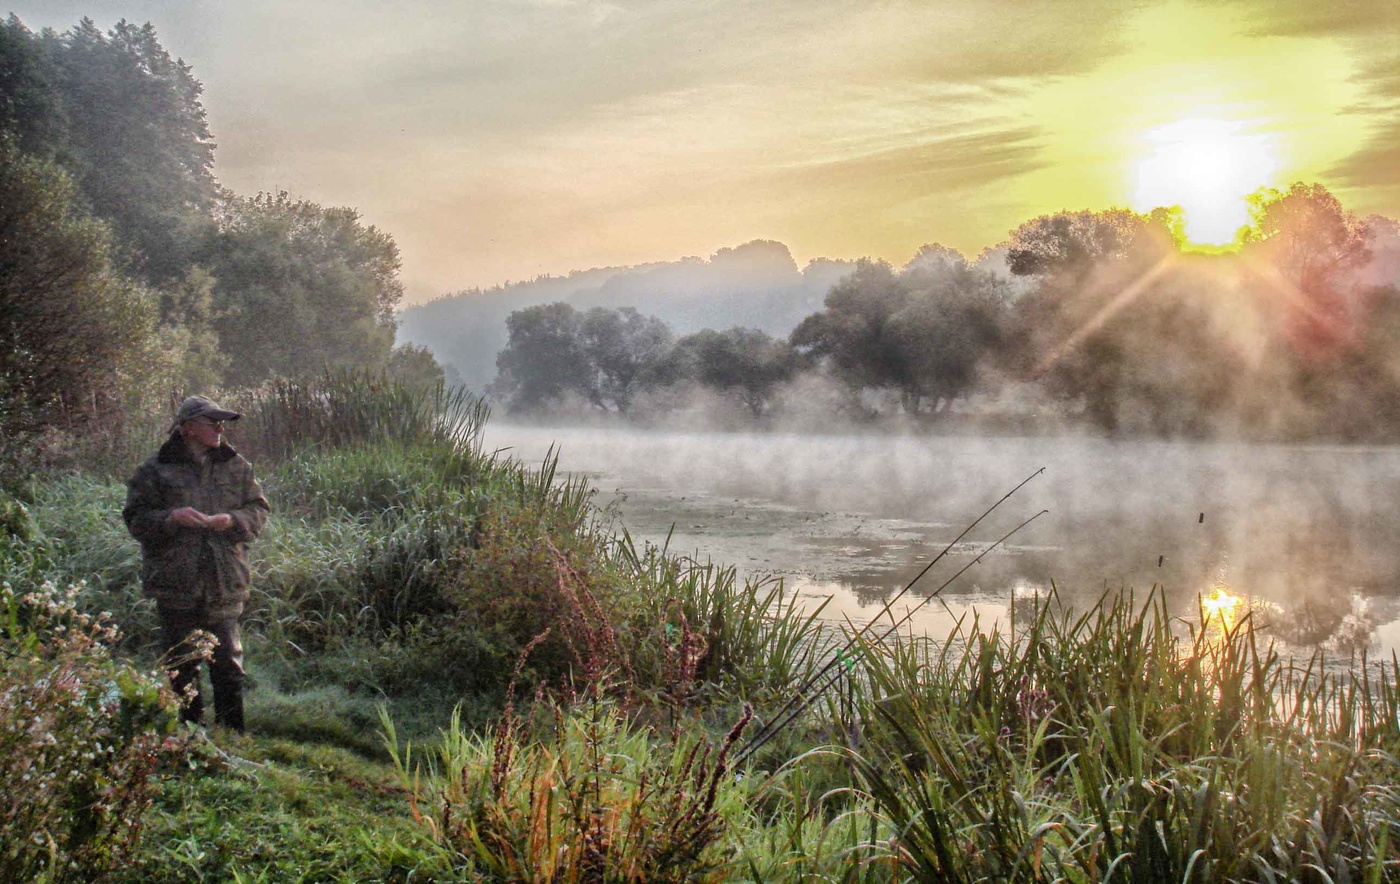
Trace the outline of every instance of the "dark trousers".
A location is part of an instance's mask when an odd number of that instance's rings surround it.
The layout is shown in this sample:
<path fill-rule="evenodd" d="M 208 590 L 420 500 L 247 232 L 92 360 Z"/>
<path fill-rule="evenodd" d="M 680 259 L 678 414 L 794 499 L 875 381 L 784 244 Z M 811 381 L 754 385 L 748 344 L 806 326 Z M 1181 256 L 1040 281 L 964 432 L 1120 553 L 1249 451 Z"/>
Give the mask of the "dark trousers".
<path fill-rule="evenodd" d="M 211 633 L 217 641 L 210 662 L 210 670 L 216 723 L 241 732 L 245 730 L 244 721 L 242 687 L 245 675 L 240 631 L 237 619 L 211 620 L 201 611 L 175 611 L 160 609 L 162 645 L 166 648 L 165 664 L 170 674 L 171 685 L 181 702 L 181 721 L 203 722 L 203 699 L 200 686 L 200 671 L 202 660 L 189 640 L 190 634 L 198 628 Z"/>

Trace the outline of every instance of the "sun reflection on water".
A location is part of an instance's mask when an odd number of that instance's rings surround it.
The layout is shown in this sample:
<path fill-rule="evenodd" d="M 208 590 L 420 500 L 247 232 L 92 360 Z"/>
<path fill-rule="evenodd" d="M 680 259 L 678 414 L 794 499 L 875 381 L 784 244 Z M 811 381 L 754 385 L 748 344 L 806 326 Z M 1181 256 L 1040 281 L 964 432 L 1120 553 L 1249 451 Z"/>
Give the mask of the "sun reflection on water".
<path fill-rule="evenodd" d="M 1241 597 L 1229 593 L 1223 585 L 1217 584 L 1214 588 L 1214 596 L 1207 598 L 1201 598 L 1200 603 L 1204 624 L 1216 626 L 1223 631 L 1229 631 L 1236 625 L 1239 616 L 1236 610 L 1246 601 Z"/>

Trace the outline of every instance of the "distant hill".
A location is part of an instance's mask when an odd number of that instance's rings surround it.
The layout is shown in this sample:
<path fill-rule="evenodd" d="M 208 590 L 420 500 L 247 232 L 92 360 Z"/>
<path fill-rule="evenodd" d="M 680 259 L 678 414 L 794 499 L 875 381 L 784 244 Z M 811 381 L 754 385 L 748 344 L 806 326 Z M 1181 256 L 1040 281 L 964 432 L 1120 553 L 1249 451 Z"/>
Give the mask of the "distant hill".
<path fill-rule="evenodd" d="M 853 268 L 853 261 L 815 259 L 800 271 L 785 244 L 760 240 L 720 250 L 707 259 L 692 257 L 665 263 L 577 271 L 565 277 L 545 277 L 486 290 L 468 290 L 401 311 L 397 342 L 426 346 L 471 389 L 480 390 L 496 375 L 495 358 L 507 341 L 505 319 L 513 310 L 562 300 L 578 309 L 630 307 L 665 320 L 679 336 L 710 328 L 751 327 L 785 338 L 804 317 L 821 309 L 828 289 Z"/>

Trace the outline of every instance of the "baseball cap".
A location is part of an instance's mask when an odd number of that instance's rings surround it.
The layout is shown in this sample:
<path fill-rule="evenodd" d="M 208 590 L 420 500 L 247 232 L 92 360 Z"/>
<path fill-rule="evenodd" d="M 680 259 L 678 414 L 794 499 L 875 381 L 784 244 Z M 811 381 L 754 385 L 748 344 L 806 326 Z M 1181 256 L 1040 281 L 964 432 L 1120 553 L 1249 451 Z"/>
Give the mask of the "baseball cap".
<path fill-rule="evenodd" d="M 235 421 L 241 418 L 243 414 L 222 408 L 208 398 L 201 396 L 190 396 L 181 402 L 175 420 L 177 425 L 198 417 L 203 417 L 216 421 Z"/>

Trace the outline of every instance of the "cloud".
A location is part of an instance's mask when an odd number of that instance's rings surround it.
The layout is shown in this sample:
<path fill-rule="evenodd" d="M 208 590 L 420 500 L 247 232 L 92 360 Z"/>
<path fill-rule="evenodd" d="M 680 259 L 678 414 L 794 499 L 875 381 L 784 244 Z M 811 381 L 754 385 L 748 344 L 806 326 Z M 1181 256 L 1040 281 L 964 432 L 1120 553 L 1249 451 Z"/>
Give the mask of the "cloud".
<path fill-rule="evenodd" d="M 1386 0 L 1262 0 L 1226 0 L 1227 5 L 1244 11 L 1252 23 L 1249 33 L 1253 36 L 1311 37 L 1334 36 L 1354 36 L 1373 37 L 1382 32 L 1390 32 L 1392 39 L 1400 27 L 1400 6 Z"/>
<path fill-rule="evenodd" d="M 896 191 L 919 197 L 990 184 L 1006 178 L 1017 176 L 1041 167 L 1039 131 L 1031 126 L 930 136 L 917 141 L 864 154 L 802 163 L 783 177 L 800 186 L 828 185 L 859 192 Z"/>
<path fill-rule="evenodd" d="M 975 2 L 901 5 L 886 35 L 902 37 L 893 63 L 912 79 L 949 83 L 980 83 L 1008 79 L 1032 79 L 1081 75 L 1094 71 L 1108 57 L 1127 51 L 1127 29 L 1137 10 L 1128 4 L 1106 0 L 1054 0 L 1032 3 L 1009 0 Z"/>
<path fill-rule="evenodd" d="M 1383 192 L 1393 197 L 1400 196 L 1400 55 L 1373 61 L 1354 79 L 1366 89 L 1366 98 L 1355 106 L 1347 109 L 1349 113 L 1369 120 L 1370 133 L 1363 147 L 1330 169 L 1327 175 L 1345 186 L 1358 189 L 1361 204 L 1380 205 L 1379 193 Z"/>
<path fill-rule="evenodd" d="M 209 0 L 18 0 L 17 13 L 32 26 L 70 27 L 84 12 L 108 28 L 120 17 L 155 23 L 163 43 L 194 65 L 217 142 L 219 178 L 240 193 L 279 187 L 329 205 L 354 205 L 398 238 L 416 293 L 582 266 L 655 260 L 753 238 L 782 238 L 802 254 L 898 254 L 932 238 L 975 251 L 1024 217 L 1065 204 L 1103 204 L 1116 199 L 1117 150 L 1155 112 L 1257 77 L 1266 85 L 1242 95 L 1283 95 L 1282 106 L 1300 108 L 1298 79 L 1328 80 L 1300 49 L 1325 45 L 1339 60 L 1327 70 L 1343 79 L 1354 69 L 1363 90 L 1321 89 L 1307 120 L 1321 120 L 1362 92 L 1367 99 L 1348 111 L 1352 128 L 1313 165 L 1366 196 L 1397 180 L 1400 75 L 1395 28 L 1400 3 L 1234 0 L 1222 14 L 1205 2 L 1129 3 L 1115 0 L 414 0 L 389 5 L 361 0 L 248 0 L 236 6 Z M 1237 40 L 1250 27 L 1269 39 Z"/>
<path fill-rule="evenodd" d="M 1368 145 L 1328 171 L 1328 176 L 1336 179 L 1346 186 L 1365 189 L 1372 188 L 1382 188 L 1392 191 L 1400 187 L 1400 119 L 1376 128 Z"/>

